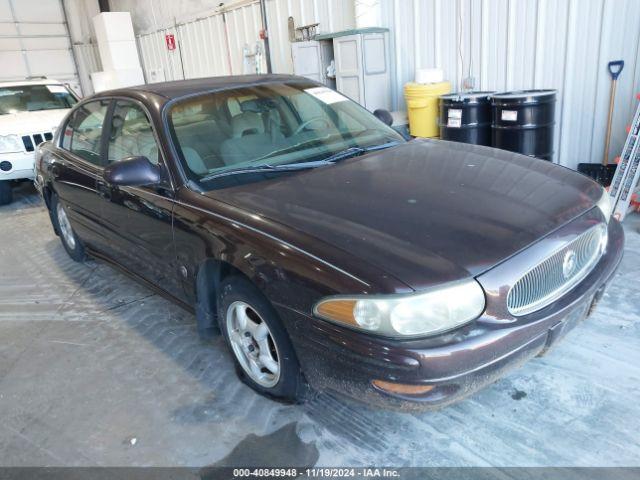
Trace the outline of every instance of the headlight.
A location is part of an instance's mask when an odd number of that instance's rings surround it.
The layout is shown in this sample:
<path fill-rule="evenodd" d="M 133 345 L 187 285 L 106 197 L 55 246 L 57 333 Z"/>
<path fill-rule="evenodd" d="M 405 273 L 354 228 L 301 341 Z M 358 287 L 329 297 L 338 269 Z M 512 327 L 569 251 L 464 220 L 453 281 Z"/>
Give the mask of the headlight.
<path fill-rule="evenodd" d="M 443 332 L 460 326 L 480 316 L 485 309 L 485 299 L 484 292 L 476 280 L 464 280 L 426 291 L 409 294 L 372 296 L 332 297 L 321 300 L 314 308 L 314 313 L 319 317 L 360 330 L 391 337 L 425 336 Z"/>
<path fill-rule="evenodd" d="M 608 222 L 613 210 L 613 205 L 608 191 L 603 188 L 601 197 L 598 201 L 596 205 L 602 212 L 607 222 Z"/>
<path fill-rule="evenodd" d="M 0 136 L 0 153 L 8 153 L 21 152 L 24 148 L 20 138 L 16 135 L 8 135 L 4 136 Z"/>

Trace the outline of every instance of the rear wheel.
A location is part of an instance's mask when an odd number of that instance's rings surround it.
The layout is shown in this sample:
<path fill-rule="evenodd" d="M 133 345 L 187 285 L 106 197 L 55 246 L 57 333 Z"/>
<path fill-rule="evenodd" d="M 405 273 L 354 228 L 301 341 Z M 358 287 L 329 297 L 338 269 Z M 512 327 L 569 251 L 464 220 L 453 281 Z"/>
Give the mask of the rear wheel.
<path fill-rule="evenodd" d="M 305 387 L 303 376 L 290 340 L 276 312 L 264 296 L 248 281 L 241 277 L 232 277 L 222 282 L 219 306 L 219 322 L 224 336 L 235 360 L 237 372 L 241 379 L 255 390 L 262 394 L 288 401 L 302 400 Z"/>
<path fill-rule="evenodd" d="M 59 200 L 57 196 L 53 195 L 51 203 L 51 216 L 54 223 L 55 230 L 58 232 L 62 243 L 69 256 L 75 261 L 80 262 L 84 261 L 86 256 L 83 243 L 74 231 L 68 218 L 67 213 L 63 205 Z"/>
<path fill-rule="evenodd" d="M 5 205 L 11 203 L 13 198 L 12 195 L 12 187 L 10 181 L 0 181 L 0 205 Z"/>

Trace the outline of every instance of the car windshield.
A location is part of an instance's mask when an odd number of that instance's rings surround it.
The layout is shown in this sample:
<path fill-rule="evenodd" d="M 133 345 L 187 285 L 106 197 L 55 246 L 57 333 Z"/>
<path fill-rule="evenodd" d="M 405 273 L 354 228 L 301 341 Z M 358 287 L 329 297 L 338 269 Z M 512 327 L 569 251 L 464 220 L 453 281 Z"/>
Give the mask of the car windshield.
<path fill-rule="evenodd" d="M 289 170 L 293 167 L 310 168 L 375 149 L 393 145 L 405 141 L 400 135 L 359 105 L 333 90 L 310 83 L 293 82 L 261 85 L 219 91 L 185 99 L 173 105 L 168 113 L 170 129 L 185 171 L 191 179 L 201 184 L 218 177 L 256 170 Z"/>
<path fill-rule="evenodd" d="M 72 107 L 77 101 L 64 85 L 50 84 L 48 85 L 27 85 L 0 87 L 0 115 L 46 110 L 59 109 L 66 109 Z"/>

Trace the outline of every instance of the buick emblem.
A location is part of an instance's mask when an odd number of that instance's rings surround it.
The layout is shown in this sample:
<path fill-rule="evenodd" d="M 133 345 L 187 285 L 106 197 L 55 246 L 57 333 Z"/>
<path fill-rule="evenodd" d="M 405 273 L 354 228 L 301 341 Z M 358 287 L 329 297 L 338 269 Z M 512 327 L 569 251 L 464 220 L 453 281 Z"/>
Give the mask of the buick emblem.
<path fill-rule="evenodd" d="M 565 255 L 562 266 L 562 270 L 563 276 L 567 279 L 573 274 L 576 266 L 576 255 L 574 250 L 568 250 Z"/>

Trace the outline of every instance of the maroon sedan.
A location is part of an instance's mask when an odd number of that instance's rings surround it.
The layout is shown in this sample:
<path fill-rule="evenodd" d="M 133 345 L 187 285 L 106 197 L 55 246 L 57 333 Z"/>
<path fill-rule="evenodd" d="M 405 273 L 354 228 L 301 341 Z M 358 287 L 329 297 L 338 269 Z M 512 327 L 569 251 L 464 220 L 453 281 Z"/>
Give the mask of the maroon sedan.
<path fill-rule="evenodd" d="M 49 210 L 55 231 L 72 258 L 81 262 L 87 254 L 114 264 L 194 312 L 202 335 L 222 332 L 244 381 L 261 393 L 290 400 L 302 399 L 308 387 L 337 390 L 365 401 L 397 407 L 436 407 L 458 399 L 492 381 L 509 368 L 545 350 L 590 313 L 621 260 L 624 239 L 620 224 L 611 218 L 607 192 L 587 177 L 544 161 L 494 149 L 441 141 L 405 140 L 376 117 L 338 93 L 306 79 L 275 75 L 216 78 L 148 85 L 96 94 L 77 105 L 63 122 L 54 140 L 41 145 L 36 182 Z"/>

